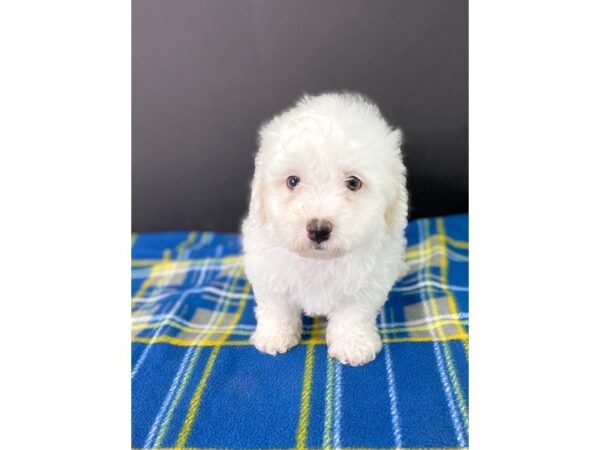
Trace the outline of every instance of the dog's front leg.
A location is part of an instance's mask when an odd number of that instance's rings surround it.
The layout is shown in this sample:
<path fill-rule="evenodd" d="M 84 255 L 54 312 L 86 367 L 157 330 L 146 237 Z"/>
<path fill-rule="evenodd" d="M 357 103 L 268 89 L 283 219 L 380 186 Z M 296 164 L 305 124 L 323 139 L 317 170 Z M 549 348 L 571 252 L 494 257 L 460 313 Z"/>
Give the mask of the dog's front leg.
<path fill-rule="evenodd" d="M 257 322 L 257 326 L 255 331 L 250 340 L 253 345 L 260 351 L 272 355 L 285 352 L 300 342 L 302 330 L 301 313 L 300 308 L 288 302 L 284 299 L 271 297 L 266 297 L 263 295 L 257 304 L 255 311 Z"/>
<path fill-rule="evenodd" d="M 382 348 L 381 339 L 375 323 L 377 311 L 357 304 L 343 305 L 328 316 L 328 322 L 326 334 L 328 347 L 328 354 L 343 363 L 355 366 L 363 365 L 373 360 Z"/>

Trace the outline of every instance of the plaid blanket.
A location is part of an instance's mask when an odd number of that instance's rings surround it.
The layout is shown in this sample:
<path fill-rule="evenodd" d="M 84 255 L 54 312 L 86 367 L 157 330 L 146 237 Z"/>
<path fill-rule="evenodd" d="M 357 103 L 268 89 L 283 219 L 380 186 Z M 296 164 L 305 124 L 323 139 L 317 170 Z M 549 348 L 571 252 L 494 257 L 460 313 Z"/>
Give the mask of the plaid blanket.
<path fill-rule="evenodd" d="M 407 229 L 409 274 L 395 286 L 377 320 L 385 347 L 374 361 L 360 368 L 347 367 L 328 357 L 324 336 L 326 320 L 305 318 L 302 344 L 276 357 L 260 354 L 248 341 L 255 326 L 253 293 L 241 266 L 239 235 L 202 232 L 134 233 L 132 248 L 132 448 L 256 448 L 466 448 L 468 443 L 468 216 L 459 215 L 412 221 Z"/>

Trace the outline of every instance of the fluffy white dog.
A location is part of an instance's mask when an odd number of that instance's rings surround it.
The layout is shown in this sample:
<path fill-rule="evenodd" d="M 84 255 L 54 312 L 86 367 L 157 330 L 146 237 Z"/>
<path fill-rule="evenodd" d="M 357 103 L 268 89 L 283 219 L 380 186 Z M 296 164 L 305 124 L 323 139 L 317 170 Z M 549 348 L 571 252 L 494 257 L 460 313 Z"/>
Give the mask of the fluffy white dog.
<path fill-rule="evenodd" d="M 258 350 L 273 355 L 285 352 L 300 342 L 302 329 L 302 313 L 328 317 L 326 336 L 329 354 L 347 365 L 362 365 L 374 359 L 383 346 L 376 325 L 376 317 L 395 281 L 407 273 L 405 261 L 406 242 L 404 232 L 407 222 L 407 196 L 405 170 L 400 154 L 401 132 L 389 126 L 373 103 L 360 95 L 330 93 L 317 96 L 305 96 L 292 108 L 275 117 L 260 129 L 259 150 L 256 156 L 249 212 L 242 226 L 246 272 L 255 293 L 257 329 L 250 339 Z"/>

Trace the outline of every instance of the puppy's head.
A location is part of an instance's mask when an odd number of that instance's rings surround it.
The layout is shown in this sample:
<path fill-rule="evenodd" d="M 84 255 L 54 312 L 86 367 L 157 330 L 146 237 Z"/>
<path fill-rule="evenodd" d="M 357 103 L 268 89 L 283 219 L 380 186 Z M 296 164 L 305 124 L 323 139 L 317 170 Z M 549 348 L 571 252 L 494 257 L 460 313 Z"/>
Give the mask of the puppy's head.
<path fill-rule="evenodd" d="M 405 170 L 400 157 L 400 131 L 391 129 L 384 120 L 375 106 L 362 97 L 348 94 L 325 94 L 317 97 L 304 97 L 290 110 L 275 118 L 261 128 L 259 151 L 256 158 L 256 170 L 252 185 L 250 216 L 275 244 L 283 246 L 305 257 L 328 259 L 342 255 L 364 244 L 371 244 L 385 232 L 394 233 L 401 230 L 406 223 L 407 199 L 405 185 Z"/>

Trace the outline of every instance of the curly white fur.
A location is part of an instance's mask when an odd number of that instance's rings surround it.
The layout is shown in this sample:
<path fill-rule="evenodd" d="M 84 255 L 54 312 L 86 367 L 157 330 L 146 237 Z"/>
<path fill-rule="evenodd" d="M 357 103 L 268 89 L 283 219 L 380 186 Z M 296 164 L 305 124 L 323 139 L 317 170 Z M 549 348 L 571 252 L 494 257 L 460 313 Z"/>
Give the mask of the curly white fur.
<path fill-rule="evenodd" d="M 406 274 L 404 232 L 407 222 L 407 196 L 405 171 L 400 152 L 401 132 L 388 126 L 375 105 L 360 95 L 328 93 L 317 96 L 305 96 L 291 109 L 275 117 L 260 129 L 259 149 L 256 158 L 249 213 L 242 226 L 246 271 L 255 293 L 257 328 L 251 339 L 256 348 L 268 354 L 283 353 L 298 343 L 301 337 L 301 314 L 328 316 L 326 335 L 329 354 L 346 364 L 361 365 L 374 359 L 382 345 L 376 326 L 376 317 L 395 281 Z M 317 244 L 307 236 L 307 223 L 313 219 L 328 220 L 333 226 L 329 239 Z M 352 175 L 362 180 L 362 187 L 354 192 L 347 187 L 346 181 Z M 288 187 L 287 180 L 291 175 L 301 179 L 295 188 Z"/>

